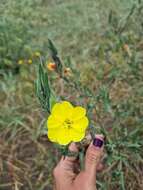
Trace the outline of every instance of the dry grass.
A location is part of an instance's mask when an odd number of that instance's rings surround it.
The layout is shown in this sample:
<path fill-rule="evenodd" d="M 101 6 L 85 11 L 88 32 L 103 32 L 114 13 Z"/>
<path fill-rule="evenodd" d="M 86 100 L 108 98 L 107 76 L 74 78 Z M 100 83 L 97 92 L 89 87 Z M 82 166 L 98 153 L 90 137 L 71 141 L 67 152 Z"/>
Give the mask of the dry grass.
<path fill-rule="evenodd" d="M 4 24 L 4 20 L 0 20 L 1 26 L 6 26 L 6 32 L 0 31 L 0 40 L 3 39 L 2 34 L 6 34 L 8 41 L 4 42 L 1 49 L 0 62 L 1 65 L 0 80 L 0 190 L 48 190 L 52 189 L 52 170 L 58 160 L 59 156 L 57 148 L 48 141 L 44 125 L 47 115 L 42 110 L 35 95 L 34 85 L 34 81 L 36 77 L 34 64 L 36 65 L 38 61 L 33 60 L 33 64 L 17 66 L 17 60 L 22 58 L 26 60 L 31 56 L 33 51 L 37 50 L 41 51 L 42 55 L 47 56 L 47 45 L 48 37 L 53 39 L 56 43 L 62 59 L 67 65 L 67 57 L 72 56 L 72 66 L 77 70 L 77 74 L 74 72 L 72 80 L 76 81 L 80 80 L 81 83 L 92 91 L 93 95 L 91 99 L 86 97 L 80 96 L 80 91 L 70 88 L 64 81 L 57 82 L 57 76 L 52 73 L 49 75 L 56 92 L 63 98 L 70 100 L 75 103 L 82 104 L 87 107 L 91 107 L 89 113 L 91 123 L 95 128 L 96 132 L 105 132 L 107 136 L 107 141 L 105 155 L 105 169 L 98 176 L 98 185 L 101 190 L 115 189 L 142 190 L 143 186 L 143 100 L 143 63 L 142 58 L 143 46 L 141 18 L 142 18 L 142 1 L 136 1 L 137 6 L 130 18 L 127 18 L 127 24 L 124 31 L 119 34 L 116 30 L 116 23 L 120 20 L 120 25 L 126 23 L 126 18 L 132 7 L 133 1 L 124 1 L 121 3 L 112 0 L 108 1 L 88 1 L 78 0 L 77 2 L 71 1 L 44 1 L 40 0 L 30 1 L 28 5 L 26 0 L 20 2 L 16 0 L 12 1 L 6 0 L 0 7 L 4 16 L 8 21 Z M 17 53 L 16 47 L 20 47 L 19 42 L 14 36 L 18 33 L 19 38 L 26 41 L 22 47 L 21 52 Z M 114 11 L 110 23 L 108 18 L 110 10 Z M 9 23 L 13 24 L 15 30 L 8 30 Z M 27 32 L 20 33 L 19 23 Z M 93 104 L 92 98 L 95 100 L 96 110 Z M 127 44 L 130 52 L 123 46 Z"/>

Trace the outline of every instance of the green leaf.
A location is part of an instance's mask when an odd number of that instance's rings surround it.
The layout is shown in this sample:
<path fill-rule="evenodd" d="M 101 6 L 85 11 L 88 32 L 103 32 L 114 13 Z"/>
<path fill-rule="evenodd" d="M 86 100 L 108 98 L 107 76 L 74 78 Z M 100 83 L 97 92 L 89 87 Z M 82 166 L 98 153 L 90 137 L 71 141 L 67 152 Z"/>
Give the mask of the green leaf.
<path fill-rule="evenodd" d="M 50 101 L 50 110 L 52 110 L 52 108 L 57 101 L 57 99 L 53 92 L 51 92 Z"/>
<path fill-rule="evenodd" d="M 125 190 L 125 186 L 124 173 L 122 172 L 120 172 L 120 181 L 122 190 Z"/>
<path fill-rule="evenodd" d="M 80 166 L 81 170 L 84 170 L 84 149 L 82 149 L 79 153 Z"/>
<path fill-rule="evenodd" d="M 50 52 L 51 56 L 53 60 L 56 65 L 56 72 L 61 75 L 62 75 L 62 63 L 59 57 L 58 56 L 58 52 L 52 41 L 49 39 L 48 42 L 49 44 L 48 45 Z"/>
<path fill-rule="evenodd" d="M 39 100 L 41 105 L 44 110 L 49 112 L 50 114 L 50 96 L 51 92 L 49 84 L 48 76 L 45 70 L 44 64 L 41 62 L 39 65 L 38 71 L 38 75 L 37 79 L 35 83 L 36 94 Z"/>
<path fill-rule="evenodd" d="M 56 56 L 58 53 L 56 48 L 53 43 L 49 38 L 48 41 L 48 46 L 51 51 L 51 54 Z"/>

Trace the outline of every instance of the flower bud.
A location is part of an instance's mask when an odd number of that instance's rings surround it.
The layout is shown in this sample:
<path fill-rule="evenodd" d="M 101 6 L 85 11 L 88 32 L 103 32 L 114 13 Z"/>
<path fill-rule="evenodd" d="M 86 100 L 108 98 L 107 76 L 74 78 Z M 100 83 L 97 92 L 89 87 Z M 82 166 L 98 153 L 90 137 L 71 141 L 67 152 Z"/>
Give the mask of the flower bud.
<path fill-rule="evenodd" d="M 18 61 L 19 66 L 20 65 L 24 63 L 24 61 L 22 59 Z"/>
<path fill-rule="evenodd" d="M 40 57 L 41 56 L 40 51 L 39 53 L 38 51 L 34 53 L 35 57 Z"/>
<path fill-rule="evenodd" d="M 32 60 L 30 59 L 29 58 L 27 62 L 29 63 L 27 64 L 32 64 Z"/>
<path fill-rule="evenodd" d="M 56 69 L 56 64 L 51 62 L 47 64 L 47 66 L 48 70 L 53 71 Z"/>
<path fill-rule="evenodd" d="M 69 76 L 70 74 L 71 76 L 71 69 L 68 67 L 64 69 L 64 74 Z"/>

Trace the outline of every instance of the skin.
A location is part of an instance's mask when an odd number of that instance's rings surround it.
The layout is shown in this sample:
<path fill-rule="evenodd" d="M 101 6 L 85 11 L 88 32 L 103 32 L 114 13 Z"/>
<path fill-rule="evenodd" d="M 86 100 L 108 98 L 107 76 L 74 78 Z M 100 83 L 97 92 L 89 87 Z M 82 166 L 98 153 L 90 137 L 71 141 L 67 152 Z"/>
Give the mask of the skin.
<path fill-rule="evenodd" d="M 101 167 L 100 160 L 103 153 L 103 147 L 99 148 L 100 147 L 96 147 L 91 143 L 88 148 L 86 152 L 85 159 L 85 163 L 84 170 L 77 173 L 75 172 L 75 168 L 77 168 L 77 161 L 75 157 L 62 157 L 60 161 L 55 168 L 53 172 L 55 183 L 54 190 L 97 190 L 96 187 L 96 177 L 97 171 L 101 169 Z M 78 150 L 75 143 L 71 143 L 70 148 L 69 146 L 70 151 L 78 152 Z M 96 139 L 97 137 L 103 140 L 103 136 L 101 135 L 96 135 Z"/>

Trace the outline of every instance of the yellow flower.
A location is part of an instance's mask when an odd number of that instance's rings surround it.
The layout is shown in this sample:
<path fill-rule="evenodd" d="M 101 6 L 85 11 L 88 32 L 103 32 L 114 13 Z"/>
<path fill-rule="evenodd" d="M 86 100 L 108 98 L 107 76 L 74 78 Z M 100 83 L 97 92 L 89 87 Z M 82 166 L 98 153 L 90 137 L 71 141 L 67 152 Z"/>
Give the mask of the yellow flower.
<path fill-rule="evenodd" d="M 29 58 L 27 62 L 29 63 L 27 64 L 32 64 L 32 60 L 30 59 Z"/>
<path fill-rule="evenodd" d="M 49 138 L 52 142 L 56 142 L 62 145 L 66 145 L 70 143 L 71 141 L 75 142 L 79 142 L 80 141 L 84 138 L 86 129 L 88 125 L 89 122 L 87 117 L 86 116 L 86 110 L 83 108 L 79 106 L 74 107 L 72 104 L 66 101 L 62 101 L 64 102 L 56 103 L 53 107 L 51 113 L 47 121 L 48 132 L 48 136 Z"/>
<path fill-rule="evenodd" d="M 19 60 L 18 63 L 19 64 L 23 64 L 25 62 L 23 60 Z"/>
<path fill-rule="evenodd" d="M 47 66 L 48 70 L 53 71 L 56 69 L 56 64 L 51 62 L 47 64 Z"/>
<path fill-rule="evenodd" d="M 37 53 L 36 51 L 34 55 L 37 57 L 40 57 L 41 56 L 40 52 L 37 51 Z"/>

